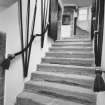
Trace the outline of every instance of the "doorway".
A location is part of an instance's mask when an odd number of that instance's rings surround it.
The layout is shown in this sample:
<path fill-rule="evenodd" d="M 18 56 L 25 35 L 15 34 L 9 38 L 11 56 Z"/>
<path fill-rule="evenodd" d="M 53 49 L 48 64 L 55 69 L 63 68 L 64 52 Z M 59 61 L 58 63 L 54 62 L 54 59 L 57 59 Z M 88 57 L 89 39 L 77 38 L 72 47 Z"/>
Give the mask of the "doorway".
<path fill-rule="evenodd" d="M 71 5 L 66 6 L 65 4 L 64 9 L 62 17 L 62 21 L 61 32 L 61 39 L 68 38 L 70 38 L 73 33 L 73 27 L 74 21 L 73 23 L 74 18 L 73 20 L 74 11 L 74 7 L 76 6 L 69 6 Z"/>

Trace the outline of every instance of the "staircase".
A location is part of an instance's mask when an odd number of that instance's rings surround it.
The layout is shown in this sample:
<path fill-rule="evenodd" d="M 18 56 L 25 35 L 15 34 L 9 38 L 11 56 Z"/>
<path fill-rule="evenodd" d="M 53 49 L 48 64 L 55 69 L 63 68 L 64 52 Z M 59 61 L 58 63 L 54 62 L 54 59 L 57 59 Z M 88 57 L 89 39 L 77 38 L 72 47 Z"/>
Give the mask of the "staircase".
<path fill-rule="evenodd" d="M 81 38 L 77 37 L 75 38 L 59 40 L 56 41 L 49 50 L 44 58 L 42 58 L 42 62 L 37 67 L 37 72 L 36 70 L 33 74 L 32 72 L 31 80 L 25 83 L 24 91 L 20 94 L 18 95 L 16 105 L 96 105 L 96 96 L 92 89 L 93 89 L 94 75 L 95 77 L 94 71 L 95 73 L 94 61 L 94 57 L 92 45 L 91 41 L 87 38 Z"/>

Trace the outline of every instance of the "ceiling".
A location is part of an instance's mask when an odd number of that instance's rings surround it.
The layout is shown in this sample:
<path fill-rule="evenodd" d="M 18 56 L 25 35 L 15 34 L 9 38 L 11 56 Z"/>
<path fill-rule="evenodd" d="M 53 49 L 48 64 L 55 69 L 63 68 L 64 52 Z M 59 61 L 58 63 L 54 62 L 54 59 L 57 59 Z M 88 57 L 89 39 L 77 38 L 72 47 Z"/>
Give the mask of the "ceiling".
<path fill-rule="evenodd" d="M 61 3 L 65 5 L 68 4 L 75 4 L 80 7 L 87 7 L 91 5 L 92 4 L 92 0 L 60 0 L 63 2 Z"/>
<path fill-rule="evenodd" d="M 0 0 L 0 7 L 7 7 L 11 5 L 18 0 Z"/>
<path fill-rule="evenodd" d="M 93 0 L 61 0 L 63 4 L 77 4 L 79 6 L 87 6 L 91 5 L 92 1 Z M 4 7 L 12 5 L 13 3 L 17 1 L 18 0 L 0 0 L 0 6 L 4 6 Z"/>
<path fill-rule="evenodd" d="M 0 0 L 0 12 L 1 12 L 10 6 L 18 0 Z"/>
<path fill-rule="evenodd" d="M 84 7 L 89 6 L 92 4 L 92 0 L 61 0 L 61 1 L 63 5 L 70 4 L 75 4 L 80 7 Z M 0 0 L 0 10 L 4 10 L 3 9 L 8 7 L 17 1 L 18 0 Z"/>

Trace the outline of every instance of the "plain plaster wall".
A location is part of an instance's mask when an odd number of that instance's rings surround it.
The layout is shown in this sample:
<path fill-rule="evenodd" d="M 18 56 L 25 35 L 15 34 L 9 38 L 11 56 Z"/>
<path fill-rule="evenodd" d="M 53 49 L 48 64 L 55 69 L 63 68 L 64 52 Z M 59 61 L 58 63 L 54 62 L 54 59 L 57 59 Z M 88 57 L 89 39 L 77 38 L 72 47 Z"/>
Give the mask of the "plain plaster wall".
<path fill-rule="evenodd" d="M 61 28 L 61 38 L 60 36 L 61 40 L 63 38 L 67 38 L 71 37 L 71 25 L 62 25 Z"/>
<path fill-rule="evenodd" d="M 24 82 L 30 79 L 30 73 L 36 70 L 36 65 L 40 63 L 41 59 L 45 54 L 45 53 L 51 45 L 52 42 L 53 44 L 53 41 L 46 36 L 48 35 L 45 35 L 45 42 L 44 47 L 42 50 L 40 47 L 40 37 L 38 37 L 34 40 L 32 50 L 30 62 L 29 69 L 28 77 L 25 80 L 23 77 L 23 72 L 22 61 L 21 56 L 16 57 L 11 63 L 9 70 L 6 71 L 5 82 L 5 101 L 4 99 L 5 105 L 14 105 L 16 100 L 16 96 L 21 92 L 22 92 L 24 86 Z M 19 28 L 18 13 L 18 3 L 16 3 L 9 8 L 4 11 L 0 14 L 0 31 L 6 32 L 7 36 L 6 43 L 6 57 L 8 54 L 12 54 L 16 52 L 21 50 L 21 44 Z M 41 15 L 40 14 L 40 1 L 42 0 L 38 0 L 38 10 L 36 20 L 37 18 L 37 23 L 36 21 L 37 27 L 35 29 L 35 33 L 40 33 L 41 21 L 40 20 Z M 25 27 L 26 11 L 26 2 L 27 4 L 26 0 L 22 0 L 23 4 L 23 19 L 24 25 Z M 36 0 L 31 0 L 31 16 L 30 21 L 32 21 L 33 8 L 35 3 L 33 2 Z M 25 32 L 25 28 L 24 27 L 24 32 Z M 24 38 L 25 36 L 25 34 L 24 33 Z"/>
<path fill-rule="evenodd" d="M 81 17 L 81 19 L 79 20 L 80 17 L 79 16 L 77 21 L 77 26 L 79 26 L 81 29 L 86 30 L 87 32 L 90 32 L 90 28 L 91 28 L 91 6 L 90 7 L 83 7 L 82 9 L 87 9 L 87 17 L 86 20 L 84 20 L 84 17 Z M 81 8 L 80 9 L 81 9 Z"/>
<path fill-rule="evenodd" d="M 77 26 L 84 30 L 86 30 L 86 31 L 90 32 L 90 25 L 88 21 L 88 20 L 84 21 L 77 21 Z"/>

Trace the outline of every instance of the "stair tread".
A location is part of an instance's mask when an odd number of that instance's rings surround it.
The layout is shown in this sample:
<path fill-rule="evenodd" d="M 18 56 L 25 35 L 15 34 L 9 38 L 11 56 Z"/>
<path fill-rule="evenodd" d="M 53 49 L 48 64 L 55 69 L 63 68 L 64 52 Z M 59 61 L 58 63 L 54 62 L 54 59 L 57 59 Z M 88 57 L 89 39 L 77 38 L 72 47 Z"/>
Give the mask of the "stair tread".
<path fill-rule="evenodd" d="M 71 74 L 58 73 L 50 72 L 36 71 L 32 74 L 36 73 L 34 74 L 37 74 L 50 75 L 64 78 L 69 78 L 80 79 L 81 80 L 82 79 L 90 81 L 94 81 L 94 77 L 91 77 L 83 75 Z"/>
<path fill-rule="evenodd" d="M 26 92 L 21 93 L 18 97 L 18 98 L 31 100 L 32 101 L 38 104 L 39 105 L 85 105 L 83 104 L 82 104 L 70 101 L 66 100 L 58 99 L 53 97 L 49 97 L 41 94 Z"/>
<path fill-rule="evenodd" d="M 66 39 L 56 40 L 56 42 L 62 42 L 60 41 L 64 42 L 63 41 L 69 42 L 67 41 L 81 41 L 86 42 L 84 41 L 88 42 L 86 41 L 91 42 L 91 40 L 87 39 L 83 39 L 79 38 L 77 39 L 73 38 L 71 39 Z"/>
<path fill-rule="evenodd" d="M 52 44 L 64 44 L 62 43 L 68 44 L 72 44 L 70 43 L 77 44 L 77 43 L 80 44 L 91 44 L 93 43 L 89 41 L 89 42 L 77 41 L 78 42 L 69 41 L 65 42 L 67 41 L 58 41 Z"/>
<path fill-rule="evenodd" d="M 87 67 L 95 65 L 95 60 L 91 58 L 84 58 L 86 59 L 80 58 L 64 58 L 50 57 L 46 57 L 42 58 L 42 61 L 40 62 L 45 63 L 58 64 L 68 65 L 72 65 L 70 64 L 74 65 L 85 66 L 89 66 Z"/>
<path fill-rule="evenodd" d="M 88 61 L 94 61 L 94 59 L 92 58 L 84 58 L 86 59 L 82 58 L 62 58 L 50 57 L 45 57 L 41 59 L 49 59 L 62 60 L 75 60 Z"/>
<path fill-rule="evenodd" d="M 82 68 L 87 69 L 91 69 L 95 70 L 95 67 L 91 67 L 81 66 L 69 65 L 64 65 L 54 64 L 44 63 L 42 64 L 38 64 L 38 66 L 49 66 L 53 67 L 51 66 L 58 67 L 65 67 L 70 68 L 68 67 L 77 68 Z"/>
<path fill-rule="evenodd" d="M 51 83 L 53 82 L 41 81 L 31 81 L 33 80 L 26 82 L 26 86 L 28 83 L 28 85 L 32 85 L 38 88 L 38 89 L 45 90 L 49 89 L 47 90 L 54 89 L 64 91 L 78 93 L 76 94 L 80 93 L 88 95 L 95 96 L 95 93 L 90 89 L 85 88 L 76 86 L 67 85 L 59 83 L 53 83 L 55 82 Z M 46 89 L 46 88 L 47 88 L 48 89 Z"/>
<path fill-rule="evenodd" d="M 58 52 L 51 51 L 46 53 L 49 53 L 54 54 L 52 53 L 61 54 L 93 54 L 93 52 L 84 52 L 86 53 L 82 52 L 72 51 L 66 52 L 62 52 L 64 51 L 59 52 Z"/>
<path fill-rule="evenodd" d="M 73 51 L 69 52 L 62 52 L 64 51 L 58 52 L 50 51 L 46 53 L 45 57 L 50 57 L 63 58 L 75 58 L 73 57 L 78 58 L 90 58 L 94 59 L 94 55 L 93 52 L 85 52 L 87 53 L 83 52 L 71 52 Z"/>
<path fill-rule="evenodd" d="M 92 44 L 91 40 L 86 38 L 70 38 L 68 39 L 56 40 L 54 44 L 53 43 L 51 48 L 49 48 L 49 52 L 47 52 L 46 56 L 42 58 L 42 60 L 41 64 L 38 64 L 37 67 L 37 71 L 33 72 L 31 76 L 31 80 L 25 83 L 24 90 L 17 98 L 17 103 L 20 105 L 27 105 L 31 104 L 34 105 L 96 105 L 96 95 L 93 91 L 92 89 L 95 77 L 95 72 L 96 68 L 94 65 L 94 60 L 95 62 Z M 56 54 L 52 56 L 51 54 Z M 19 100 L 20 104 L 18 102 Z M 24 104 L 27 103 L 29 103 L 28 104 Z M 58 56 L 59 54 L 59 58 Z"/>
<path fill-rule="evenodd" d="M 81 42 L 67 42 L 68 43 L 78 44 L 76 43 L 84 44 L 92 44 L 92 42 L 85 42 L 79 41 Z M 61 43 L 62 45 L 63 42 L 58 42 L 60 41 L 53 43 L 54 44 L 60 44 Z M 65 42 L 66 44 L 66 40 Z"/>
<path fill-rule="evenodd" d="M 58 47 L 56 46 L 63 47 L 63 46 L 66 47 L 70 46 L 77 47 L 81 46 L 86 47 L 90 47 L 91 46 L 91 42 L 90 44 L 88 43 L 83 44 L 85 43 L 59 43 L 61 42 L 52 44 L 53 47 Z"/>
<path fill-rule="evenodd" d="M 49 71 L 59 73 L 57 72 L 61 72 L 67 74 L 76 74 L 83 75 L 94 76 L 95 74 L 95 70 L 96 68 L 92 66 L 91 67 L 89 66 L 85 66 L 81 65 L 83 66 L 73 65 L 68 65 L 60 64 L 62 65 L 55 63 L 57 64 L 53 63 L 55 64 L 43 63 L 38 65 L 37 66 L 37 70 L 40 71 L 48 72 Z"/>
<path fill-rule="evenodd" d="M 56 48 L 54 49 L 60 48 L 58 49 L 64 48 L 64 49 L 68 48 L 72 48 L 81 49 L 79 48 L 90 49 L 91 48 L 92 50 L 92 47 L 86 46 L 88 47 L 84 46 L 64 46 L 60 47 L 56 46 L 57 47 L 54 46 L 50 48 Z"/>

